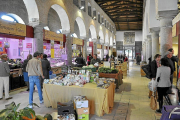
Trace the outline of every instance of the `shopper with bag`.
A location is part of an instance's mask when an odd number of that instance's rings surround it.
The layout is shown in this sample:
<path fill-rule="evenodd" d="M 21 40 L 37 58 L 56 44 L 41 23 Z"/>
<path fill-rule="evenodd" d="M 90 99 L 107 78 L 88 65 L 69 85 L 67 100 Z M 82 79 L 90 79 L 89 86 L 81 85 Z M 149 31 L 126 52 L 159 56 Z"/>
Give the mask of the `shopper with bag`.
<path fill-rule="evenodd" d="M 150 65 L 151 67 L 150 66 L 151 70 L 151 76 L 154 81 L 156 78 L 157 69 L 161 66 L 160 65 L 161 55 L 160 54 L 156 54 L 153 61 L 152 61 Z M 149 91 L 149 99 L 152 95 L 152 91 Z"/>
<path fill-rule="evenodd" d="M 155 111 L 161 113 L 162 108 L 163 104 L 163 95 L 170 106 L 171 105 L 172 105 L 169 97 L 167 93 L 167 92 L 169 89 L 169 88 L 171 85 L 170 76 L 171 78 L 171 70 L 169 66 L 168 61 L 166 58 L 162 58 L 161 60 L 161 64 L 162 66 L 157 69 L 156 82 L 156 87 L 153 89 L 157 89 L 155 88 L 157 87 L 159 102 L 159 109 Z"/>

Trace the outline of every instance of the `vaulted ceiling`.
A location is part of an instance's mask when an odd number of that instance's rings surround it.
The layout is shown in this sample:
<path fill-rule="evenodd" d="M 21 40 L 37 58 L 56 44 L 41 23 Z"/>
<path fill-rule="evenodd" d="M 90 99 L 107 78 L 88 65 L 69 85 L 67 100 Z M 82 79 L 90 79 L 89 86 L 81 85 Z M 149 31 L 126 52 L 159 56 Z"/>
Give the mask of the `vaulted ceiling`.
<path fill-rule="evenodd" d="M 99 5 L 113 21 L 114 22 L 116 26 L 116 30 L 118 31 L 127 30 L 142 30 L 142 26 L 143 10 L 143 0 L 95 0 Z"/>

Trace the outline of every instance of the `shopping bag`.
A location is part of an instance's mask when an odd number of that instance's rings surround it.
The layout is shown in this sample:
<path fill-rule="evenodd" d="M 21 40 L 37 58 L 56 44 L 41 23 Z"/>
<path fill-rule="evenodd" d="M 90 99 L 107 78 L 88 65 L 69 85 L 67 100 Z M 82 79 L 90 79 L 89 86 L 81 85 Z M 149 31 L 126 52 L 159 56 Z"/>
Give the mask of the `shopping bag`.
<path fill-rule="evenodd" d="M 156 82 L 153 78 L 148 84 L 148 86 L 149 90 L 155 92 L 157 88 L 156 87 Z"/>
<path fill-rule="evenodd" d="M 179 106 L 165 105 L 167 106 L 163 106 L 161 119 L 159 120 L 180 120 L 180 106 Z"/>
<path fill-rule="evenodd" d="M 157 99 L 154 93 L 153 94 L 151 97 L 150 107 L 152 110 L 156 110 L 157 108 Z"/>
<path fill-rule="evenodd" d="M 151 69 L 150 65 L 145 65 L 141 67 L 144 72 L 146 73 L 146 77 L 149 79 L 152 79 L 152 77 Z"/>

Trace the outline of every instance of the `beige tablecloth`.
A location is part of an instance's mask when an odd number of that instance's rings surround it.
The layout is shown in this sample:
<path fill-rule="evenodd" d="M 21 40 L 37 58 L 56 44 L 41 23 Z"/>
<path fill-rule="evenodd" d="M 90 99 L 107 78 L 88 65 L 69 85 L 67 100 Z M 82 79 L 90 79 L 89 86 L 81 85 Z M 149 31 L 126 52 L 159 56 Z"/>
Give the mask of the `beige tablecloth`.
<path fill-rule="evenodd" d="M 110 113 L 114 105 L 114 98 L 115 88 L 114 83 L 111 84 L 108 89 L 105 89 L 97 88 L 97 85 L 92 83 L 87 83 L 89 84 L 84 85 L 84 87 L 74 86 L 63 86 L 48 84 L 44 84 L 43 90 L 43 94 L 44 102 L 45 106 L 48 107 L 57 108 L 57 102 L 61 102 L 63 103 L 68 102 L 71 100 L 73 100 L 73 97 L 76 96 L 80 95 L 82 96 L 86 96 L 89 101 L 90 113 L 91 114 L 95 114 L 99 116 L 103 116 L 105 112 L 106 114 Z"/>

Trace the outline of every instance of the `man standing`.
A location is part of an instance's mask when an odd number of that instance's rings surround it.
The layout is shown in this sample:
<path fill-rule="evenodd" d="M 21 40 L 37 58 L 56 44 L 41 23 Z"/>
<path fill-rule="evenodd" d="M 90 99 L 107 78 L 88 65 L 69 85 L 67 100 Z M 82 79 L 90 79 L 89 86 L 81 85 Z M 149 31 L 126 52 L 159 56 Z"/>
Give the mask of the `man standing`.
<path fill-rule="evenodd" d="M 171 61 L 172 56 L 172 52 L 168 51 L 165 53 L 164 59 L 165 57 L 168 61 L 169 66 L 171 70 L 170 79 L 171 85 L 173 83 L 173 79 L 174 67 L 172 59 Z M 172 94 L 172 86 L 171 86 L 169 91 L 167 92 L 170 94 Z"/>
<path fill-rule="evenodd" d="M 84 60 L 81 54 L 79 54 L 75 61 L 77 63 L 76 67 L 81 67 L 82 68 L 85 64 Z"/>
<path fill-rule="evenodd" d="M 30 60 L 29 61 L 27 65 L 26 70 L 28 72 L 29 80 L 30 87 L 29 98 L 29 108 L 33 108 L 33 96 L 34 88 L 34 84 L 36 84 L 38 91 L 38 92 L 40 103 L 41 103 L 45 102 L 43 100 L 41 86 L 40 80 L 40 76 L 42 76 L 43 80 L 44 78 L 42 70 L 41 61 L 39 60 L 40 54 L 39 52 L 35 52 L 33 55 L 34 58 Z"/>
<path fill-rule="evenodd" d="M 98 62 L 100 64 L 101 63 L 100 59 L 97 58 L 97 54 L 94 54 L 92 61 L 91 59 L 91 64 L 93 64 L 93 65 Z"/>
<path fill-rule="evenodd" d="M 0 71 L 0 100 L 4 99 L 3 98 L 3 87 L 4 85 L 5 93 L 5 99 L 8 100 L 13 98 L 11 97 L 9 97 L 9 79 L 10 71 L 8 63 L 6 63 L 7 59 L 7 55 L 2 55 L 1 57 L 0 66 L 1 70 Z"/>

